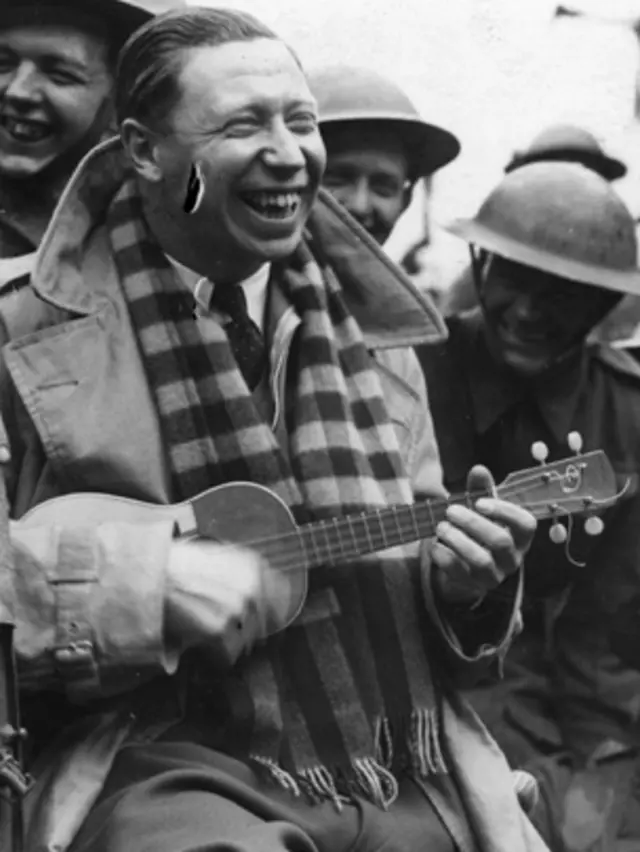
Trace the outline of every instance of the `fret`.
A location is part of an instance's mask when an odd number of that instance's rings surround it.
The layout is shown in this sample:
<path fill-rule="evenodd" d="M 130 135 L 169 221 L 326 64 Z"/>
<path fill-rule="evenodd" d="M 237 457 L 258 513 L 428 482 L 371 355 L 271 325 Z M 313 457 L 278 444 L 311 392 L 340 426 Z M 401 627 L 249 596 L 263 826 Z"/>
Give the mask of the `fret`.
<path fill-rule="evenodd" d="M 303 528 L 303 538 L 305 549 L 308 554 L 310 553 L 310 563 L 315 564 L 322 564 L 323 560 L 314 532 L 314 527 L 310 525 Z"/>
<path fill-rule="evenodd" d="M 399 516 L 400 511 L 400 507 L 393 507 L 391 510 L 391 514 L 395 523 L 397 534 L 397 543 L 401 543 L 403 541 L 404 535 Z"/>
<path fill-rule="evenodd" d="M 428 500 L 416 505 L 416 513 L 420 516 L 421 538 L 423 539 L 434 535 L 437 525 L 444 517 L 445 511 L 448 503 L 442 501 L 432 500 Z"/>
<path fill-rule="evenodd" d="M 409 516 L 416 534 L 414 539 L 418 540 L 422 538 L 421 530 L 418 524 L 416 512 L 414 511 L 414 507 L 407 507 Z"/>
<path fill-rule="evenodd" d="M 336 542 L 339 553 L 339 557 L 343 559 L 348 555 L 345 550 L 341 528 L 344 524 L 339 518 L 335 517 L 332 520 L 333 529 Z"/>
<path fill-rule="evenodd" d="M 335 548 L 332 543 L 329 533 L 329 528 L 326 522 L 322 522 L 319 526 L 324 536 L 327 558 L 327 562 L 333 561 L 334 553 Z"/>
<path fill-rule="evenodd" d="M 367 517 L 366 513 L 361 513 L 359 519 L 364 529 L 365 534 L 368 546 L 369 546 L 370 550 L 369 552 L 373 552 L 376 549 L 371 536 L 369 526 L 367 522 Z"/>
<path fill-rule="evenodd" d="M 358 546 L 358 541 L 353 525 L 353 516 L 347 515 L 345 519 L 349 533 L 351 537 L 352 545 L 352 555 L 357 554 L 359 549 Z"/>
<path fill-rule="evenodd" d="M 377 509 L 376 513 L 383 549 L 387 549 L 390 545 L 385 530 L 384 520 L 383 513 L 384 515 L 388 514 L 388 510 Z"/>

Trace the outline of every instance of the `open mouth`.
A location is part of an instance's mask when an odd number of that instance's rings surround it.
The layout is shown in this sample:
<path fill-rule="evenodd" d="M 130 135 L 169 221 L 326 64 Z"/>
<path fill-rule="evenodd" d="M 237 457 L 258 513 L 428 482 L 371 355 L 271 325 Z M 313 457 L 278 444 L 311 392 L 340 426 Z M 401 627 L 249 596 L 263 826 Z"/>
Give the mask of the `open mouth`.
<path fill-rule="evenodd" d="M 253 210 L 265 218 L 276 220 L 285 220 L 295 216 L 301 204 L 301 192 L 254 191 L 241 192 L 241 199 Z"/>
<path fill-rule="evenodd" d="M 22 144 L 32 144 L 40 142 L 48 138 L 52 133 L 52 129 L 50 125 L 40 121 L 35 121 L 31 119 L 21 119 L 5 115 L 0 117 L 0 125 L 15 142 Z"/>
<path fill-rule="evenodd" d="M 500 324 L 500 334 L 502 338 L 506 343 L 522 348 L 534 348 L 547 345 L 549 339 L 549 333 L 547 329 L 534 330 L 530 329 L 525 330 L 521 329 L 514 329 L 513 327 Z"/>

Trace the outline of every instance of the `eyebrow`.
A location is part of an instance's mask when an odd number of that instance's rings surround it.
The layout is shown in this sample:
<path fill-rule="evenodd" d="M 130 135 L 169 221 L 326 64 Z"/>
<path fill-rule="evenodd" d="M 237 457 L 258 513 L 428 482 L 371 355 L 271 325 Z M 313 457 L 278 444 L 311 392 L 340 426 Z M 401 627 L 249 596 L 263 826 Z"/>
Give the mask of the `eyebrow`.
<path fill-rule="evenodd" d="M 68 56 L 57 54 L 45 54 L 41 60 L 45 67 L 49 67 L 62 65 L 69 69 L 84 73 L 89 72 L 89 64 Z"/>
<path fill-rule="evenodd" d="M 87 73 L 90 69 L 88 64 L 71 56 L 61 53 L 44 53 L 37 57 L 37 61 L 46 67 L 50 67 L 63 65 L 68 69 L 83 73 Z M 17 57 L 17 52 L 10 44 L 4 43 L 0 39 L 0 52 L 9 53 Z"/>
<path fill-rule="evenodd" d="M 289 103 L 287 106 L 300 107 L 300 106 L 313 108 L 316 112 L 318 107 L 316 100 L 312 98 L 297 98 Z"/>

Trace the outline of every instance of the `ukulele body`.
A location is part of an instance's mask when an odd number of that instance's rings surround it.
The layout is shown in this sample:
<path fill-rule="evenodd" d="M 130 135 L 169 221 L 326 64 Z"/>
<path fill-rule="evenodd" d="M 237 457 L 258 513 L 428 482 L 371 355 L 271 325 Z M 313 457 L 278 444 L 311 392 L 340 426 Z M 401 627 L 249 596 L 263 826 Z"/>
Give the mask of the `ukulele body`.
<path fill-rule="evenodd" d="M 183 503 L 169 505 L 149 503 L 113 495 L 94 493 L 74 493 L 47 501 L 33 508 L 19 520 L 10 522 L 14 529 L 53 525 L 71 527 L 93 527 L 106 523 L 146 524 L 165 520 L 174 523 L 177 536 L 188 538 L 204 538 L 220 542 L 247 546 L 261 554 L 274 570 L 280 571 L 287 580 L 286 588 L 288 593 L 286 627 L 296 618 L 305 603 L 308 586 L 308 563 L 297 526 L 289 509 L 280 498 L 266 488 L 252 483 L 238 482 L 225 484 L 210 489 Z"/>

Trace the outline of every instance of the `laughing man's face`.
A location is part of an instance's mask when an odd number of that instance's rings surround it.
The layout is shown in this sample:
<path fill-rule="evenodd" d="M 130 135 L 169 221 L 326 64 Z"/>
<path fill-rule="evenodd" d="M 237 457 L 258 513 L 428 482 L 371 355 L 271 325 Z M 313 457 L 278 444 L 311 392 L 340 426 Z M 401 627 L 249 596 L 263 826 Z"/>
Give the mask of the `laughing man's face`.
<path fill-rule="evenodd" d="M 275 39 L 260 39 L 192 49 L 186 54 L 179 79 L 180 99 L 170 114 L 169 131 L 158 146 L 158 155 L 171 207 L 181 206 L 192 162 L 199 164 L 206 189 L 201 206 L 191 218 L 192 233 L 202 235 L 219 259 L 232 263 L 244 258 L 263 262 L 288 256 L 298 243 L 317 192 L 325 162 L 325 153 L 318 127 L 316 104 L 303 72 L 285 44 Z"/>
<path fill-rule="evenodd" d="M 103 112 L 112 88 L 112 78 L 109 71 L 107 43 L 97 37 L 68 26 L 43 25 L 39 26 L 21 26 L 0 31 L 0 175 L 13 178 L 31 177 L 38 174 L 64 155 L 79 147 L 79 156 L 100 139 L 95 132 L 96 121 Z"/>

